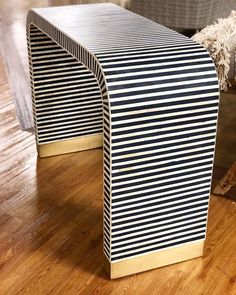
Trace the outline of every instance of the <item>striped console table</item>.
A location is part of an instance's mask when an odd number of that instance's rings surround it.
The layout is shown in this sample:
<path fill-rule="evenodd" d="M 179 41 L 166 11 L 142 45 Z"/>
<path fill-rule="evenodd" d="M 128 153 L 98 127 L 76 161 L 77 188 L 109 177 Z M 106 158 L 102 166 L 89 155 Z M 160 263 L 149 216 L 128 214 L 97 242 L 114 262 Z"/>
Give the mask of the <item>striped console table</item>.
<path fill-rule="evenodd" d="M 89 149 L 103 146 L 104 170 L 104 251 L 110 277 L 115 278 L 182 261 L 201 256 L 206 235 L 207 214 L 213 163 L 219 97 L 218 82 L 213 62 L 204 48 L 190 39 L 151 21 L 112 4 L 95 4 L 33 9 L 29 13 L 27 19 L 27 33 L 36 139 L 39 156 L 43 157 Z"/>

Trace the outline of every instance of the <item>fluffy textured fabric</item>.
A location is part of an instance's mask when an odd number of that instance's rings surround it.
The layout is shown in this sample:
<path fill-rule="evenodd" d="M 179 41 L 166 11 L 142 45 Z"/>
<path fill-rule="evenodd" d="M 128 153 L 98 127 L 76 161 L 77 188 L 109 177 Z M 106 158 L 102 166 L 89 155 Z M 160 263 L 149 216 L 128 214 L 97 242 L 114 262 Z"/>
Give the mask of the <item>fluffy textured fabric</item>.
<path fill-rule="evenodd" d="M 236 40 L 236 11 L 232 11 L 229 17 L 224 19 L 220 19 L 212 25 L 208 26 L 192 37 L 192 39 L 201 44 L 208 50 L 211 56 L 215 63 L 218 74 L 220 89 L 227 92 L 229 86 L 231 86 L 229 80 L 229 72 L 230 74 L 230 78 L 235 79 L 235 62 Z"/>

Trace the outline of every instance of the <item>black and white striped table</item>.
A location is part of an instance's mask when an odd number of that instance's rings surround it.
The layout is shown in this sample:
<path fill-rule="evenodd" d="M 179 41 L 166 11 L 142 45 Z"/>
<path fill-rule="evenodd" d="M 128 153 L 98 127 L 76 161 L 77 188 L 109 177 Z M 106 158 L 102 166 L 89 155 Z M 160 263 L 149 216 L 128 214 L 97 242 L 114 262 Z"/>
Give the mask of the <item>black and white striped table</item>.
<path fill-rule="evenodd" d="M 34 9 L 29 12 L 27 20 L 27 31 L 36 139 L 39 155 L 43 157 L 103 146 L 104 158 L 104 251 L 109 268 L 111 278 L 118 277 L 201 256 L 206 232 L 208 205 L 214 155 L 219 93 L 216 72 L 212 61 L 205 49 L 188 38 L 146 19 L 112 4 L 94 4 Z"/>

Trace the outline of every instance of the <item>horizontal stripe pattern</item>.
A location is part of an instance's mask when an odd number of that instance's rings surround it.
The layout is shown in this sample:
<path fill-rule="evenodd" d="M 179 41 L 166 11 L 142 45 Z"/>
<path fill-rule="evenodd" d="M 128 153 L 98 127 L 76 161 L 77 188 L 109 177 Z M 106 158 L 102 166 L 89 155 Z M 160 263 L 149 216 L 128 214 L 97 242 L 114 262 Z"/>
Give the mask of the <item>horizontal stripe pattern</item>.
<path fill-rule="evenodd" d="M 100 90 L 96 79 L 92 73 L 85 66 L 46 35 L 35 26 L 31 26 L 29 34 L 31 62 L 33 77 L 33 84 L 34 102 L 33 106 L 37 128 L 36 136 L 38 144 L 42 144 L 89 135 L 102 133 L 102 107 Z M 82 120 L 85 118 L 90 118 L 90 120 Z M 58 122 L 63 123 L 58 126 Z"/>
<path fill-rule="evenodd" d="M 34 26 L 29 37 L 31 46 L 32 84 L 35 99 L 34 108 L 39 143 L 45 143 L 50 132 L 52 141 L 65 139 L 65 135 L 78 137 L 88 131 L 90 135 L 103 131 L 104 141 L 104 253 L 111 262 L 122 260 L 187 243 L 205 239 L 208 205 L 214 153 L 219 94 L 217 77 L 213 63 L 205 49 L 188 38 L 116 6 L 108 4 L 100 4 L 57 8 L 38 9 L 30 12 L 28 19 Z M 64 15 L 71 16 L 64 19 Z"/>

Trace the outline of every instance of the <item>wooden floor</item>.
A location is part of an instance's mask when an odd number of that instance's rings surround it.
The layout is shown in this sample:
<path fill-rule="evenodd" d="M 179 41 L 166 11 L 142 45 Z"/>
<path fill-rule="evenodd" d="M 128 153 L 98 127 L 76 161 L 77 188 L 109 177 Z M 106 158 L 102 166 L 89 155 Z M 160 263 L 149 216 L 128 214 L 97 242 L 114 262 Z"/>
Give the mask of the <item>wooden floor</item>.
<path fill-rule="evenodd" d="M 25 122 L 25 128 L 30 127 L 31 113 L 25 112 L 29 105 L 29 94 L 26 85 L 27 67 L 24 34 L 24 21 L 26 12 L 31 5 L 38 6 L 83 2 L 84 1 L 54 0 L 21 1 L 15 0 L 1 0 L 0 5 L 0 45 L 5 61 L 5 67 L 0 56 L 0 225 L 0 295 L 30 294 L 34 295 L 59 294 L 68 295 L 72 294 L 143 295 L 208 294 L 213 295 L 236 294 L 236 188 L 227 193 L 226 198 L 211 195 L 207 238 L 204 257 L 121 279 L 113 281 L 108 280 L 105 274 L 102 250 L 102 153 L 100 149 L 38 160 L 33 135 L 20 129 L 13 102 L 13 91 L 20 107 L 20 123 Z M 217 184 L 227 169 L 236 159 L 236 90 L 222 96 L 219 120 L 217 144 L 213 182 L 213 187 Z M 6 78 L 6 68 L 11 76 L 11 81 L 15 81 L 11 92 Z"/>
<path fill-rule="evenodd" d="M 0 119 L 0 267 L 0 295 L 30 294 L 34 295 L 59 294 L 110 294 L 146 295 L 171 294 L 209 294 L 213 295 L 236 294 L 236 192 L 232 190 L 227 198 L 211 196 L 207 237 L 204 257 L 143 273 L 112 281 L 108 280 L 104 271 L 104 263 L 102 251 L 102 153 L 101 149 L 42 159 L 37 158 L 33 135 L 20 129 L 2 60 L 0 58 L 0 90 L 1 96 Z M 224 172 L 224 168 L 215 167 L 214 186 Z"/>

